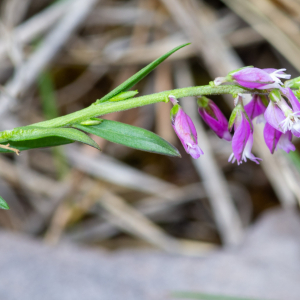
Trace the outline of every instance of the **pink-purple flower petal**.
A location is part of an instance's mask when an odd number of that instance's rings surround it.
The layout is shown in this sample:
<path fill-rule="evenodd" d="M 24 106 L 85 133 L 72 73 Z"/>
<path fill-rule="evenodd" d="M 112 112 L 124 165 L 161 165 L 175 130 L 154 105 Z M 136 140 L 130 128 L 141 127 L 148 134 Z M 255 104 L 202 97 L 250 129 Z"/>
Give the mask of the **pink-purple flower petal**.
<path fill-rule="evenodd" d="M 250 151 L 252 151 L 253 141 L 253 134 L 251 131 L 248 139 L 244 150 L 242 156 L 242 160 L 244 160 L 246 163 L 248 158 L 249 159 L 257 164 L 259 164 L 259 160 L 263 160 L 261 158 L 255 157 L 253 153 Z M 241 164 L 243 162 L 241 161 L 240 161 Z"/>
<path fill-rule="evenodd" d="M 260 89 L 264 88 L 264 86 L 275 83 L 275 80 L 266 72 L 261 69 L 257 68 L 244 68 L 237 72 L 233 74 L 232 73 L 232 78 L 240 85 L 247 88 L 254 89 L 252 88 Z"/>
<path fill-rule="evenodd" d="M 260 96 L 258 95 L 254 95 L 252 99 L 244 108 L 249 118 L 252 120 L 258 116 L 263 115 L 266 109 L 266 108 L 262 101 Z"/>
<path fill-rule="evenodd" d="M 272 126 L 268 123 L 265 124 L 263 135 L 264 133 L 264 139 L 267 146 L 272 154 L 273 154 L 277 146 L 278 142 L 280 138 L 283 133 L 277 130 Z"/>
<path fill-rule="evenodd" d="M 197 138 L 197 134 L 196 129 L 191 119 L 183 110 L 179 105 L 175 104 L 174 108 L 176 109 L 174 114 L 171 110 L 171 117 L 172 125 L 174 130 L 181 142 L 186 152 L 192 156 L 195 159 L 199 158 L 203 153 L 203 152 L 198 145 Z"/>
<path fill-rule="evenodd" d="M 198 111 L 200 115 L 204 121 L 217 135 L 219 137 L 228 141 L 231 141 L 232 137 L 228 131 L 228 122 L 226 118 L 216 104 L 211 100 L 206 98 L 208 102 L 205 107 L 203 107 L 199 106 Z"/>
<path fill-rule="evenodd" d="M 251 128 L 249 122 L 242 112 L 241 115 L 237 118 L 241 118 L 238 123 L 239 124 L 235 124 L 235 130 L 234 135 L 232 141 L 232 147 L 234 156 L 239 164 L 240 160 L 241 162 L 242 155 L 248 139 L 251 131 Z"/>
<path fill-rule="evenodd" d="M 285 131 L 282 125 L 282 123 L 286 118 L 283 113 L 281 109 L 274 103 L 271 100 L 266 110 L 265 111 L 264 115 L 266 122 L 267 122 L 273 127 L 279 131 L 283 132 L 284 133 Z"/>
<path fill-rule="evenodd" d="M 292 139 L 292 135 L 291 131 L 288 131 L 284 134 L 282 134 L 277 145 L 277 149 L 281 149 L 288 153 L 291 151 L 295 151 L 296 149 L 294 145 L 293 145 L 291 141 Z"/>
<path fill-rule="evenodd" d="M 293 92 L 290 88 L 280 88 L 281 92 L 286 96 L 290 103 L 293 109 L 293 112 L 300 112 L 300 103 L 299 101 Z"/>

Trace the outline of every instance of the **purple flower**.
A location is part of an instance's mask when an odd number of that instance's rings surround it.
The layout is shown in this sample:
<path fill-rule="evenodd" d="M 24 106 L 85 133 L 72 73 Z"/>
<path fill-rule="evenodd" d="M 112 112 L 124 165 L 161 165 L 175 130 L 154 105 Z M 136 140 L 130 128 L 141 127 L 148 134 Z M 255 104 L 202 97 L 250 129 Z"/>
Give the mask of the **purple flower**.
<path fill-rule="evenodd" d="M 256 157 L 251 153 L 253 142 L 253 133 L 251 121 L 247 117 L 243 109 L 241 104 L 238 104 L 236 108 L 237 112 L 232 112 L 236 114 L 234 122 L 234 126 L 235 132 L 232 141 L 232 146 L 233 152 L 230 156 L 228 161 L 234 163 L 236 160 L 239 166 L 243 161 L 247 162 L 247 158 L 253 161 L 257 164 L 259 164 L 258 160 L 262 160 Z"/>
<path fill-rule="evenodd" d="M 216 86 L 224 82 L 234 82 L 238 84 L 243 87 L 251 89 L 263 89 L 280 88 L 283 84 L 280 79 L 281 78 L 285 79 L 289 79 L 290 75 L 284 73 L 285 69 L 262 69 L 250 67 L 246 67 L 230 72 L 225 78 L 219 77 L 214 80 Z"/>
<path fill-rule="evenodd" d="M 291 151 L 295 151 L 295 147 L 291 142 L 292 138 L 292 134 L 290 130 L 285 133 L 283 133 L 277 130 L 268 123 L 266 123 L 264 129 L 264 137 L 266 144 L 268 147 L 271 153 L 273 154 L 275 150 L 281 149 L 288 153 Z"/>
<path fill-rule="evenodd" d="M 282 98 L 278 90 L 273 90 L 270 94 L 271 100 L 264 114 L 266 121 L 276 129 L 284 133 L 290 130 L 295 136 L 300 137 L 300 104 L 293 92 L 290 88 L 281 88 L 280 91 L 288 100 L 291 106 L 287 103 L 285 99 Z"/>
<path fill-rule="evenodd" d="M 170 116 L 173 128 L 181 142 L 187 153 L 191 155 L 195 159 L 199 158 L 200 156 L 204 154 L 198 145 L 197 138 L 197 133 L 194 125 L 191 119 L 183 110 L 177 103 L 177 101 L 175 97 L 169 94 L 169 98 L 173 105 L 174 105 L 170 112 Z"/>
<path fill-rule="evenodd" d="M 284 130 L 291 130 L 294 135 L 298 137 L 300 137 L 300 105 L 299 101 L 293 92 L 290 88 L 282 88 L 280 89 L 283 95 L 287 98 L 289 102 L 292 107 L 292 114 L 290 111 L 290 107 L 286 110 L 285 114 L 286 118 L 282 123 L 283 123 Z M 283 108 L 282 108 L 284 112 L 285 105 Z M 278 105 L 281 107 L 279 103 Z"/>
<path fill-rule="evenodd" d="M 246 112 L 250 119 L 251 120 L 252 120 L 257 117 L 260 116 L 260 118 L 258 118 L 257 123 L 259 123 L 263 120 L 261 120 L 261 115 L 263 115 L 266 109 L 266 107 L 263 102 L 260 95 L 254 95 L 252 99 L 244 108 Z"/>
<path fill-rule="evenodd" d="M 200 97 L 197 102 L 199 107 L 198 106 L 198 111 L 200 115 L 204 121 L 217 135 L 219 137 L 228 141 L 231 141 L 232 139 L 231 135 L 228 130 L 228 122 L 226 118 L 216 104 L 211 100 L 205 97 Z"/>

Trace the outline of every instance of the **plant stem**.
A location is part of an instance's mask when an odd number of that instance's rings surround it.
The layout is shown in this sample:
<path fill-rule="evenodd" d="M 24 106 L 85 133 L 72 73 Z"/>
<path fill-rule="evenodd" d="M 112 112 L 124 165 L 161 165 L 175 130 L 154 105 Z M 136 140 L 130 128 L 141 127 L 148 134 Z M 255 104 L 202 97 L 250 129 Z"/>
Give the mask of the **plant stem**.
<path fill-rule="evenodd" d="M 86 108 L 76 112 L 60 117 L 26 126 L 26 127 L 30 127 L 34 126 L 39 127 L 45 127 L 49 128 L 67 126 L 87 120 L 90 118 L 114 112 L 121 111 L 142 106 L 166 101 L 168 95 L 172 95 L 178 98 L 193 96 L 221 94 L 226 94 L 249 93 L 249 91 L 233 85 L 215 86 L 206 85 L 206 86 L 189 87 L 167 91 L 129 99 L 127 100 L 116 102 L 109 102 L 109 101 L 97 104 L 93 104 Z"/>

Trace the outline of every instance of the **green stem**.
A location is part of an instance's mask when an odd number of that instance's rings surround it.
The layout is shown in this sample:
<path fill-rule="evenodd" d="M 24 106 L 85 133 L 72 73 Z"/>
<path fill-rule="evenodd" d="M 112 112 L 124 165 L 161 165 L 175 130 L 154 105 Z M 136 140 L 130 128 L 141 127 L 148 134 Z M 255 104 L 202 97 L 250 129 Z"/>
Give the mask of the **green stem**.
<path fill-rule="evenodd" d="M 205 85 L 207 86 L 200 86 L 177 89 L 162 92 L 134 98 L 127 100 L 116 102 L 106 102 L 98 104 L 94 104 L 82 110 L 60 117 L 26 126 L 27 127 L 31 127 L 36 126 L 49 128 L 67 126 L 87 120 L 93 117 L 103 115 L 114 112 L 127 110 L 133 108 L 139 107 L 160 102 L 165 102 L 168 96 L 172 94 L 177 98 L 192 96 L 222 94 L 226 94 L 249 93 L 249 91 L 233 85 L 215 86 Z"/>

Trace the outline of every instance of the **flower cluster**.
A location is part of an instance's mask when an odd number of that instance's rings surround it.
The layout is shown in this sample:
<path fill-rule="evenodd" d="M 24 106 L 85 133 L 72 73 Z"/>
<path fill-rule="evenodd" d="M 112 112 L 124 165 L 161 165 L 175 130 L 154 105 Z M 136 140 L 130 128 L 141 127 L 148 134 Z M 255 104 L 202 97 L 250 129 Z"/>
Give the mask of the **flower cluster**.
<path fill-rule="evenodd" d="M 251 151 L 253 143 L 253 121 L 255 118 L 257 123 L 264 123 L 264 140 L 272 155 L 275 150 L 281 149 L 288 153 L 295 150 L 295 146 L 291 142 L 293 135 L 300 138 L 300 103 L 297 97 L 299 95 L 293 89 L 300 89 L 300 77 L 287 81 L 283 84 L 281 79 L 290 79 L 290 75 L 286 74 L 284 69 L 263 69 L 255 68 L 250 66 L 230 72 L 226 77 L 219 77 L 215 79 L 214 84 L 216 86 L 223 84 L 233 84 L 243 88 L 252 95 L 252 99 L 248 104 L 244 105 L 244 97 L 241 93 L 237 95 L 234 102 L 235 106 L 228 121 L 221 111 L 213 101 L 203 96 L 198 98 L 197 104 L 199 113 L 203 120 L 216 134 L 220 138 L 232 142 L 232 153 L 228 160 L 240 164 L 248 159 L 258 164 L 261 159 L 254 156 Z M 191 120 L 177 103 L 175 97 L 171 96 L 168 98 L 173 102 L 174 106 L 171 112 L 171 118 L 174 129 L 188 153 L 194 158 L 198 158 L 203 153 L 197 143 L 197 134 L 194 126 Z M 233 136 L 230 134 L 233 130 Z"/>

